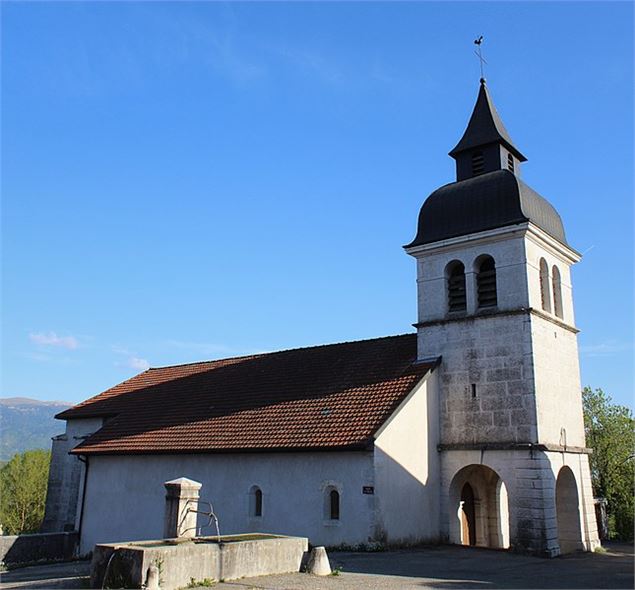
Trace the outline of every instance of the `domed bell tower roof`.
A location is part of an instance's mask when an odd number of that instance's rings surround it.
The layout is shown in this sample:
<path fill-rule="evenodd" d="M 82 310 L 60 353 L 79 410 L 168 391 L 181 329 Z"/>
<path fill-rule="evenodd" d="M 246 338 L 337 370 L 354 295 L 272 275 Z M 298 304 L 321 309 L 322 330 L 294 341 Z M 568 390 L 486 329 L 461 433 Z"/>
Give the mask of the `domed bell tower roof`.
<path fill-rule="evenodd" d="M 457 181 L 439 188 L 428 197 L 420 210 L 417 235 L 407 248 L 488 230 L 529 222 L 535 225 L 563 244 L 568 246 L 561 218 L 551 204 L 520 179 L 520 164 L 528 160 L 513 143 L 493 103 L 486 85 L 485 79 L 481 78 L 477 100 L 465 132 L 456 146 L 449 154 L 456 162 Z"/>

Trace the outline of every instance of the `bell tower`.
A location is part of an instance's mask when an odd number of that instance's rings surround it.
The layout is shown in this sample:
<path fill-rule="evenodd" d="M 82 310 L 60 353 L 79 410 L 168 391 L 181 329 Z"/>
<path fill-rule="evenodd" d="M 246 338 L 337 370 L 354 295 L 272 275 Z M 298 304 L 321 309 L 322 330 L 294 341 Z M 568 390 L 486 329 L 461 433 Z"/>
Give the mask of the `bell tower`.
<path fill-rule="evenodd" d="M 443 535 L 449 542 L 515 548 L 552 556 L 575 549 L 593 550 L 598 542 L 583 425 L 577 342 L 569 268 L 581 257 L 568 243 L 561 218 L 551 204 L 520 179 L 520 166 L 527 160 L 513 142 L 492 102 L 485 80 L 481 79 L 476 104 L 463 136 L 449 155 L 456 161 L 456 181 L 435 190 L 420 209 L 416 238 L 404 248 L 417 261 L 418 313 L 418 358 L 442 357 L 440 373 L 441 442 Z"/>

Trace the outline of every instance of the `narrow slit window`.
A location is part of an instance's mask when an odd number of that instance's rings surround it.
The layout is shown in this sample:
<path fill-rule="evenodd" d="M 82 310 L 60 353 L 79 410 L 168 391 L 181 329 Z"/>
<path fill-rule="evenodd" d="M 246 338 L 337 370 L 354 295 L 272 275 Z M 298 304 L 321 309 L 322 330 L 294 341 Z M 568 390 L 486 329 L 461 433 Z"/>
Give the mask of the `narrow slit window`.
<path fill-rule="evenodd" d="M 477 274 L 477 286 L 478 308 L 488 308 L 495 307 L 497 303 L 496 269 L 494 259 L 490 256 L 485 256 L 478 265 Z"/>
<path fill-rule="evenodd" d="M 340 520 L 340 496 L 338 490 L 331 490 L 329 496 L 330 511 L 329 512 L 331 520 Z"/>
<path fill-rule="evenodd" d="M 250 517 L 262 517 L 263 509 L 263 494 L 261 489 L 257 486 L 253 486 L 250 490 L 249 497 L 249 513 Z"/>
<path fill-rule="evenodd" d="M 449 264 L 447 273 L 448 279 L 448 308 L 449 312 L 461 312 L 466 310 L 466 288 L 465 269 L 463 264 L 458 261 Z"/>
<path fill-rule="evenodd" d="M 260 489 L 256 489 L 255 494 L 255 499 L 254 516 L 258 517 L 262 516 L 262 492 Z"/>

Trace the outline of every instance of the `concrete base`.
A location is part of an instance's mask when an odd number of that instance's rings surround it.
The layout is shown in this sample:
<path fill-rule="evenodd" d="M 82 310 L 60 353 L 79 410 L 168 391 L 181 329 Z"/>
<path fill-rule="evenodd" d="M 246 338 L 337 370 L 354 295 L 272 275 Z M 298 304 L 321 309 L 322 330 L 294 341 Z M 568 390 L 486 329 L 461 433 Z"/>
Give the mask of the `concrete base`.
<path fill-rule="evenodd" d="M 311 553 L 307 565 L 307 573 L 322 576 L 329 575 L 332 573 L 328 557 L 324 547 L 315 547 Z"/>
<path fill-rule="evenodd" d="M 242 577 L 286 573 L 299 571 L 303 555 L 308 549 L 308 539 L 300 537 L 287 537 L 258 533 L 221 537 L 221 543 L 216 543 L 216 537 L 199 537 L 195 539 L 174 539 L 95 545 L 91 567 L 91 588 L 100 588 L 104 586 L 138 588 L 148 583 L 148 574 L 155 566 L 159 573 L 159 585 L 162 590 L 172 590 L 186 586 L 192 581 L 237 579 Z"/>

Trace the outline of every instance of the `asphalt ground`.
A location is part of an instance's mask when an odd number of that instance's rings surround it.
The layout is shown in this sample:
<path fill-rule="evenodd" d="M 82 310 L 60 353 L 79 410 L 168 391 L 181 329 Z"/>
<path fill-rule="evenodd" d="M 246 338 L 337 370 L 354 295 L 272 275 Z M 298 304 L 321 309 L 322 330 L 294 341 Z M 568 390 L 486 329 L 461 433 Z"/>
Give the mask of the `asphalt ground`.
<path fill-rule="evenodd" d="M 369 553 L 335 552 L 329 555 L 331 565 L 339 574 L 323 577 L 299 573 L 248 578 L 215 584 L 214 588 L 220 590 L 403 590 L 480 588 L 541 589 L 634 589 L 634 553 L 632 545 L 606 544 L 606 553 L 578 553 L 552 559 L 534 557 L 493 550 L 452 546 L 423 547 L 415 549 Z M 21 568 L 0 574 L 0 587 L 7 590 L 78 589 L 88 587 L 89 562 L 70 562 Z"/>

